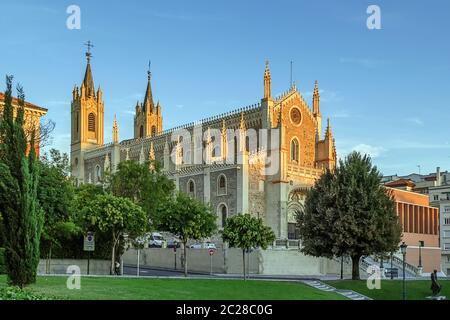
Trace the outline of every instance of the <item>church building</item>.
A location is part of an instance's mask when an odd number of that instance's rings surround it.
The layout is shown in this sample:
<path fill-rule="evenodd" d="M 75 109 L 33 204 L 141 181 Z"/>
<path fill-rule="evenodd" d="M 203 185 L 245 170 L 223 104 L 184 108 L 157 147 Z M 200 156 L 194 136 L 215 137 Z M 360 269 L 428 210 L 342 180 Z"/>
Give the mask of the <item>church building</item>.
<path fill-rule="evenodd" d="M 154 101 L 151 83 L 151 72 L 148 71 L 145 99 L 137 103 L 135 109 L 133 138 L 120 141 L 119 136 L 119 123 L 115 116 L 112 131 L 112 141 L 104 143 L 104 116 L 105 108 L 101 87 L 95 88 L 91 64 L 91 55 L 88 51 L 86 71 L 80 88 L 75 86 L 72 93 L 71 114 L 71 155 L 72 175 L 78 183 L 101 183 L 107 171 L 114 172 L 121 161 L 133 160 L 146 164 L 149 160 L 158 160 L 165 172 L 175 183 L 177 189 L 211 205 L 217 216 L 217 225 L 222 227 L 227 217 L 242 213 L 249 213 L 264 220 L 275 232 L 277 239 L 285 241 L 298 238 L 295 225 L 295 213 L 302 207 L 307 191 L 327 168 L 332 169 L 336 164 L 336 150 L 330 122 L 323 128 L 319 89 L 316 81 L 311 107 L 294 85 L 278 97 L 272 96 L 270 66 L 266 63 L 262 81 L 262 97 L 255 104 L 174 128 L 163 129 L 162 104 Z"/>

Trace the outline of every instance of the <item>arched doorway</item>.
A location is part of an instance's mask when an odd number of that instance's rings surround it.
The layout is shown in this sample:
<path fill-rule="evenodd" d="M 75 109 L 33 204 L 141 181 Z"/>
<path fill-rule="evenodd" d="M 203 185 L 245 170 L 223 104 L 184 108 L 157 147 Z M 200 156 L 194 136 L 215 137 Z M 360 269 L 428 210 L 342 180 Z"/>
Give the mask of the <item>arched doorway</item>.
<path fill-rule="evenodd" d="M 300 236 L 299 231 L 297 225 L 297 214 L 304 211 L 304 204 L 308 188 L 302 187 L 297 187 L 292 190 L 289 194 L 287 206 L 287 229 L 288 239 L 298 240 Z"/>

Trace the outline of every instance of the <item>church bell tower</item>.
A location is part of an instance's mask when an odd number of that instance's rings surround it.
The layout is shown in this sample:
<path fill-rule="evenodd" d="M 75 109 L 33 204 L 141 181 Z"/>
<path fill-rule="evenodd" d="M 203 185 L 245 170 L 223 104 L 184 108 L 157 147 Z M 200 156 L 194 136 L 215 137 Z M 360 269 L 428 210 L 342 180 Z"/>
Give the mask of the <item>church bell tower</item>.
<path fill-rule="evenodd" d="M 102 98 L 102 93 L 100 85 L 95 93 L 95 90 L 90 61 L 92 57 L 91 50 L 92 44 L 89 40 L 86 45 L 87 49 L 86 55 L 87 63 L 84 79 L 79 89 L 76 85 L 73 90 L 73 96 L 71 104 L 71 157 L 72 175 L 77 179 L 77 183 L 84 183 L 84 151 L 104 145 L 104 106 Z"/>

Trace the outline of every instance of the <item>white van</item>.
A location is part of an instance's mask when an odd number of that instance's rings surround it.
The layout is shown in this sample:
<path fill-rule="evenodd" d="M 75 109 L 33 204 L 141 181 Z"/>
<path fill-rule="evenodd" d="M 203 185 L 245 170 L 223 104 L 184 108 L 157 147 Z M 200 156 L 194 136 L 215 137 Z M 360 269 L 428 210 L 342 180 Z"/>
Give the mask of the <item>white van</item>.
<path fill-rule="evenodd" d="M 156 232 L 151 234 L 149 242 L 149 247 L 152 248 L 162 248 L 166 246 L 166 244 L 165 240 L 161 234 Z"/>

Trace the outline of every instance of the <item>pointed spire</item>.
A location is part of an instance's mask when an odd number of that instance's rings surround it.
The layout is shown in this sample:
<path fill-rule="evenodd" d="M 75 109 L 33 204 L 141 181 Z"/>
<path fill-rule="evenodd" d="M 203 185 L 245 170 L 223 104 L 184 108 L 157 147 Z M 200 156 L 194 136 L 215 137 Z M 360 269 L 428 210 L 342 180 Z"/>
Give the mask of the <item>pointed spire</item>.
<path fill-rule="evenodd" d="M 282 108 L 282 104 L 280 103 L 279 111 L 278 122 L 278 126 L 280 129 L 283 123 L 283 117 Z"/>
<path fill-rule="evenodd" d="M 104 170 L 105 172 L 109 172 L 110 170 L 110 161 L 109 154 L 106 154 L 105 160 L 104 163 Z"/>
<path fill-rule="evenodd" d="M 315 84 L 313 96 L 313 114 L 317 116 L 318 115 L 320 115 L 320 97 L 318 85 L 318 81 L 316 79 Z"/>
<path fill-rule="evenodd" d="M 139 157 L 139 164 L 143 164 L 145 161 L 145 157 L 143 145 L 142 143 L 140 152 Z"/>
<path fill-rule="evenodd" d="M 226 136 L 227 133 L 226 122 L 224 118 L 222 121 L 222 128 L 221 132 L 222 136 Z"/>
<path fill-rule="evenodd" d="M 154 104 L 152 95 L 151 82 L 151 73 L 150 66 L 151 68 L 151 63 L 149 60 L 149 68 L 147 72 L 148 76 L 148 82 L 144 100 L 143 107 L 143 111 L 147 111 L 147 109 L 150 113 L 153 112 Z"/>
<path fill-rule="evenodd" d="M 227 132 L 226 123 L 225 119 L 222 120 L 222 124 L 221 137 L 222 135 L 221 144 L 221 155 L 223 160 L 225 161 L 227 157 L 228 153 L 228 148 L 227 144 L 228 144 L 227 136 Z"/>
<path fill-rule="evenodd" d="M 242 152 L 246 151 L 246 125 L 244 116 L 244 112 L 241 112 L 240 124 L 239 135 L 239 150 Z"/>
<path fill-rule="evenodd" d="M 149 153 L 149 161 L 154 161 L 155 159 L 155 154 L 153 140 L 150 144 Z"/>
<path fill-rule="evenodd" d="M 114 144 L 117 144 L 119 141 L 119 130 L 118 123 L 116 118 L 116 114 L 114 114 L 114 117 L 112 131 L 112 139 Z"/>
<path fill-rule="evenodd" d="M 269 61 L 266 61 L 266 66 L 264 74 L 264 99 L 271 99 L 271 77 L 269 67 Z"/>
<path fill-rule="evenodd" d="M 327 126 L 325 135 L 325 139 L 332 139 L 332 134 L 331 129 L 330 120 L 328 117 L 327 122 Z"/>
<path fill-rule="evenodd" d="M 149 168 L 150 170 L 154 170 L 155 168 L 155 155 L 153 141 L 150 143 L 149 154 L 149 159 L 148 157 L 149 164 Z"/>
<path fill-rule="evenodd" d="M 87 97 L 94 96 L 95 98 L 95 90 L 93 78 L 90 64 L 90 60 L 92 56 L 90 50 L 93 46 L 91 42 L 89 40 L 86 44 L 87 48 L 86 56 L 87 60 L 87 63 L 83 84 L 85 88 L 85 92 Z"/>
<path fill-rule="evenodd" d="M 244 116 L 244 112 L 241 112 L 240 123 L 240 129 L 244 131 L 246 130 L 246 124 Z"/>
<path fill-rule="evenodd" d="M 209 126 L 206 133 L 206 142 L 205 159 L 205 163 L 207 164 L 211 164 L 212 162 L 212 154 L 213 150 L 211 133 L 210 128 Z"/>

